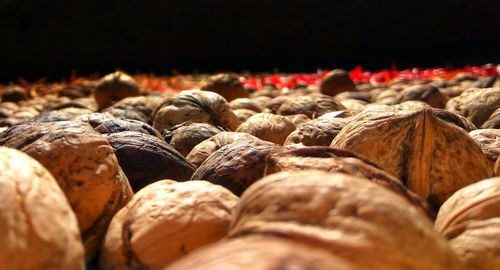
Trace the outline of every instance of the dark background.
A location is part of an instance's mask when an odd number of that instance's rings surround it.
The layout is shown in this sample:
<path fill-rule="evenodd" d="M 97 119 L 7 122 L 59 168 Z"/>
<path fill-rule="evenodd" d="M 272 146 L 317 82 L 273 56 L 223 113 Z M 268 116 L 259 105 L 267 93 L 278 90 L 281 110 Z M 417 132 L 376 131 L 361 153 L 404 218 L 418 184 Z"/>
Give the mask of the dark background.
<path fill-rule="evenodd" d="M 399 68 L 475 64 L 500 63 L 500 0 L 410 1 L 384 1 L 350 0 L 325 1 L 271 0 L 263 1 L 213 0 L 188 1 L 150 0 L 92 0 L 82 1 L 60 0 L 0 0 L 0 81 L 7 81 L 22 77 L 32 80 L 42 77 L 57 79 L 69 76 L 74 68 L 80 76 L 96 72 L 105 73 L 119 67 L 129 72 L 153 72 L 157 74 L 167 74 L 175 70 L 182 72 L 212 72 L 224 70 L 272 71 L 275 67 L 281 71 L 315 72 L 316 68 L 342 67 L 350 69 L 359 64 L 370 69 L 390 68 L 393 63 Z"/>

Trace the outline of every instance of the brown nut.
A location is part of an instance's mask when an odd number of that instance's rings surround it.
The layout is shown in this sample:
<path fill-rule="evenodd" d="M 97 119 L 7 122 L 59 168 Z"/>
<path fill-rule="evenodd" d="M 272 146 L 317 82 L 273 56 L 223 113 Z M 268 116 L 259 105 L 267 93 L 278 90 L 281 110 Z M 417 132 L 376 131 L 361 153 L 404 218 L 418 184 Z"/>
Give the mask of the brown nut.
<path fill-rule="evenodd" d="M 110 106 L 113 102 L 129 97 L 134 96 L 138 96 L 140 93 L 139 86 L 132 77 L 120 71 L 115 72 L 107 75 L 102 78 L 97 85 L 94 91 L 94 97 L 100 109 Z"/>
<path fill-rule="evenodd" d="M 229 104 L 232 110 L 242 109 L 246 109 L 251 110 L 257 112 L 261 112 L 264 108 L 256 101 L 252 99 L 246 98 L 239 98 L 231 101 Z"/>
<path fill-rule="evenodd" d="M 452 112 L 458 113 L 470 120 L 478 127 L 482 126 L 500 106 L 500 88 L 470 88 L 462 93 L 460 96 L 450 99 L 446 105 L 446 109 Z"/>
<path fill-rule="evenodd" d="M 490 163 L 477 144 L 463 129 L 442 120 L 434 114 L 430 107 L 425 107 L 409 110 L 396 107 L 374 108 L 363 112 L 355 116 L 341 131 L 332 142 L 331 147 L 345 149 L 365 156 L 379 165 L 386 171 L 401 179 L 408 188 L 428 200 L 436 209 L 455 191 L 467 185 L 491 176 L 493 172 Z"/>
<path fill-rule="evenodd" d="M 239 199 L 221 186 L 211 184 L 205 181 L 191 181 L 179 183 L 169 180 L 162 180 L 147 186 L 136 194 L 130 202 L 116 214 L 110 225 L 104 241 L 100 258 L 100 265 L 102 270 L 115 269 L 160 269 L 173 261 L 198 248 L 217 241 L 226 236 L 231 220 L 231 212 Z"/>
<path fill-rule="evenodd" d="M 340 102 L 336 101 L 333 97 L 325 95 L 319 94 L 312 94 L 310 95 L 289 97 L 283 101 L 283 102 L 277 109 L 276 113 L 282 115 L 286 115 L 303 114 L 312 119 L 316 118 L 326 113 L 334 111 L 338 111 L 347 110 Z"/>
<path fill-rule="evenodd" d="M 468 133 L 480 146 L 483 152 L 488 158 L 493 166 L 500 154 L 500 129 L 476 129 Z"/>
<path fill-rule="evenodd" d="M 500 108 L 499 108 L 493 112 L 490 117 L 481 127 L 481 128 L 486 129 L 500 129 Z"/>
<path fill-rule="evenodd" d="M 466 269 L 488 270 L 493 269 L 500 269 L 500 258 L 498 255 L 500 252 L 500 231 L 500 177 L 495 177 L 481 181 L 463 188 L 454 193 L 442 206 L 438 214 L 435 225 L 436 230 L 449 239 L 451 246 L 465 265 Z"/>
<path fill-rule="evenodd" d="M 2 200 L 0 207 L 0 227 L 2 231 L 0 238 L 0 264 L 2 269 L 51 269 L 55 270 L 78 269 L 84 270 L 84 252 L 76 217 L 61 189 L 51 174 L 35 160 L 27 155 L 15 149 L 0 146 L 0 196 Z"/>
<path fill-rule="evenodd" d="M 252 110 L 244 109 L 236 109 L 232 111 L 235 113 L 235 114 L 239 122 L 242 123 L 249 119 L 252 116 L 258 113 Z"/>
<path fill-rule="evenodd" d="M 288 135 L 284 143 L 285 146 L 295 144 L 301 144 L 307 146 L 329 146 L 335 137 L 345 125 L 349 119 L 337 117 L 329 113 L 330 117 L 324 117 L 325 115 L 313 120 L 306 122 L 300 126 L 295 130 Z"/>
<path fill-rule="evenodd" d="M 433 229 L 433 225 L 422 213 L 403 198 L 363 178 L 339 173 L 330 173 L 312 170 L 296 172 L 281 172 L 264 177 L 246 190 L 234 212 L 234 219 L 231 225 L 229 236 L 234 237 L 253 234 L 278 236 L 322 248 L 347 261 L 359 264 L 362 269 L 386 270 L 395 269 L 462 269 L 459 261 L 444 239 Z"/>
<path fill-rule="evenodd" d="M 444 108 L 448 100 L 446 96 L 442 94 L 438 88 L 430 85 L 415 85 L 408 87 L 404 88 L 404 90 L 399 93 L 397 98 L 399 103 L 406 101 L 413 100 L 423 101 L 424 102 L 435 108 Z"/>
<path fill-rule="evenodd" d="M 204 123 L 195 123 L 185 122 L 185 123 L 175 126 L 170 129 L 163 132 L 164 140 L 169 144 L 178 151 L 184 156 L 186 156 L 191 152 L 194 147 L 205 140 L 210 138 L 215 135 L 223 131 L 223 130 L 212 125 Z"/>
<path fill-rule="evenodd" d="M 282 145 L 285 141 L 288 135 L 296 129 L 296 126 L 289 117 L 267 113 L 258 113 L 249 118 L 249 119 L 240 125 L 236 131 L 250 134 L 260 139 Z"/>
<path fill-rule="evenodd" d="M 356 87 L 346 70 L 340 69 L 335 69 L 326 74 L 323 78 L 320 85 L 320 89 L 321 93 L 330 96 L 334 96 L 342 92 L 356 91 Z"/>
<path fill-rule="evenodd" d="M 214 75 L 210 77 L 202 84 L 201 89 L 202 90 L 214 92 L 224 97 L 227 101 L 231 101 L 240 98 L 248 98 L 250 95 L 248 91 L 246 90 L 236 74 L 232 74 L 220 74 Z"/>

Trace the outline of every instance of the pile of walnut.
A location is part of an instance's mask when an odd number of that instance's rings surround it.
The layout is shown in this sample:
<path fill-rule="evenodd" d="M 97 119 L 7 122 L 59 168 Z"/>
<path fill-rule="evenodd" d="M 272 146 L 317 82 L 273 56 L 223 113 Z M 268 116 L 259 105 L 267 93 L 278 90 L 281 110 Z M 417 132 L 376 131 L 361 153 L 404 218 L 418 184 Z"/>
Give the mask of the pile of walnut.
<path fill-rule="evenodd" d="M 336 70 L 326 75 L 320 86 L 302 86 L 284 93 L 269 85 L 261 89 L 246 89 L 234 74 L 221 74 L 208 78 L 199 88 L 178 93 L 160 93 L 140 88 L 133 78 L 121 72 L 109 74 L 100 80 L 47 86 L 47 95 L 36 95 L 29 89 L 14 85 L 6 86 L 1 93 L 0 114 L 0 269 L 95 269 L 110 270 L 133 269 L 324 269 L 419 270 L 500 269 L 500 176 L 500 136 L 500 79 L 460 75 L 450 80 L 396 80 L 388 84 L 374 85 L 352 82 L 345 71 Z"/>

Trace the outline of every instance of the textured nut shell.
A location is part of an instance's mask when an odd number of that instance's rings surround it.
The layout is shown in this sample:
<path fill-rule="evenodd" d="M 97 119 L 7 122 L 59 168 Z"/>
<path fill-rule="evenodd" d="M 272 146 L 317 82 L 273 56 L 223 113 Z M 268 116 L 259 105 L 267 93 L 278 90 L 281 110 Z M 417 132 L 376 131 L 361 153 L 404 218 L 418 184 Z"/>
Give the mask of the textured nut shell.
<path fill-rule="evenodd" d="M 242 109 L 246 109 L 251 110 L 257 112 L 261 112 L 264 108 L 263 106 L 259 105 L 260 104 L 256 101 L 252 99 L 246 98 L 239 98 L 231 101 L 229 104 L 232 110 Z"/>
<path fill-rule="evenodd" d="M 260 139 L 282 145 L 285 141 L 287 136 L 296 129 L 296 127 L 292 120 L 289 117 L 267 113 L 259 113 L 249 118 L 247 121 L 246 121 L 240 125 L 236 131 L 250 134 Z"/>
<path fill-rule="evenodd" d="M 111 115 L 116 118 L 123 119 L 131 119 L 140 121 L 146 123 L 148 122 L 147 117 L 146 115 L 139 111 L 127 109 L 118 108 L 112 107 L 110 107 L 100 111 L 104 113 L 108 113 Z"/>
<path fill-rule="evenodd" d="M 500 129 L 500 108 L 499 108 L 492 114 L 491 115 L 489 119 L 481 126 L 481 128 L 486 129 Z"/>
<path fill-rule="evenodd" d="M 415 85 L 406 88 L 398 94 L 398 103 L 410 100 L 417 100 L 422 101 L 428 104 L 432 107 L 437 108 L 444 108 L 448 100 L 446 96 L 440 92 L 438 88 L 428 85 Z"/>
<path fill-rule="evenodd" d="M 463 92 L 460 96 L 450 99 L 446 105 L 447 110 L 461 114 L 473 122 L 478 127 L 488 120 L 492 113 L 500 107 L 500 88 L 472 88 Z"/>
<path fill-rule="evenodd" d="M 436 208 L 440 205 L 455 191 L 467 185 L 491 176 L 493 172 L 490 163 L 477 144 L 464 130 L 441 120 L 435 115 L 429 107 L 411 110 L 402 110 L 395 107 L 390 108 L 366 110 L 353 118 L 342 130 L 332 142 L 331 147 L 344 149 L 361 154 L 381 166 L 384 170 L 401 179 L 406 186 L 411 190 L 427 199 Z"/>
<path fill-rule="evenodd" d="M 2 269 L 49 269 L 53 270 L 60 269 L 84 269 L 84 252 L 76 217 L 56 181 L 49 172 L 36 161 L 27 155 L 14 149 L 4 147 L 0 147 L 0 196 L 2 200 L 0 207 L 0 228 L 1 232 L 0 241 L 0 265 Z"/>
<path fill-rule="evenodd" d="M 298 172 L 281 172 L 265 177 L 250 187 L 243 195 L 234 213 L 234 218 L 229 235 L 231 237 L 249 234 L 268 234 L 284 237 L 323 248 L 344 259 L 359 263 L 367 269 L 461 269 L 459 262 L 444 239 L 435 232 L 431 222 L 419 211 L 401 197 L 365 179 L 338 173 L 332 173 L 311 170 Z"/>
<path fill-rule="evenodd" d="M 210 138 L 215 135 L 223 131 L 221 129 L 209 124 L 203 123 L 192 123 L 186 122 L 186 123 L 176 126 L 164 133 L 164 138 L 169 144 L 183 155 L 186 156 L 189 154 L 194 147 L 203 141 Z"/>
<path fill-rule="evenodd" d="M 94 129 L 98 132 L 102 134 L 109 134 L 121 132 L 130 131 L 138 132 L 153 136 L 163 140 L 163 138 L 159 132 L 155 129 L 149 125 L 143 122 L 137 120 L 129 119 L 120 119 L 116 118 L 106 119 L 104 118 L 99 125 L 97 125 Z"/>
<path fill-rule="evenodd" d="M 246 141 L 239 141 L 222 147 L 209 156 L 198 168 L 194 173 L 191 179 L 196 180 L 206 180 L 216 184 L 224 186 L 238 196 L 249 186 L 259 179 L 263 177 L 265 166 L 265 160 L 268 155 L 281 151 L 281 147 L 275 144 L 267 142 L 258 143 Z"/>
<path fill-rule="evenodd" d="M 340 103 L 336 101 L 333 97 L 325 95 L 317 94 L 313 94 L 309 95 L 292 97 L 287 98 L 279 107 L 276 114 L 285 115 L 304 114 L 311 119 L 316 118 L 328 112 L 346 110 L 346 108 Z"/>
<path fill-rule="evenodd" d="M 355 99 L 345 99 L 340 101 L 340 105 L 341 103 L 346 109 L 355 114 L 358 113 L 362 111 L 366 108 L 367 102 Z"/>
<path fill-rule="evenodd" d="M 430 208 L 424 199 L 410 191 L 402 184 L 400 180 L 382 170 L 379 166 L 361 156 L 345 150 L 326 147 L 306 147 L 272 154 L 266 159 L 266 163 L 264 175 L 272 174 L 281 171 L 295 171 L 308 170 L 312 169 L 330 172 L 339 172 L 355 176 L 363 177 L 388 189 L 402 196 L 415 206 L 420 208 L 429 217 L 434 218 L 435 214 Z"/>
<path fill-rule="evenodd" d="M 322 270 L 354 270 L 363 268 L 357 268 L 345 261 L 321 249 L 305 245 L 298 242 L 282 239 L 276 237 L 254 236 L 248 236 L 220 242 L 206 247 L 189 255 L 170 265 L 163 270 L 182 270 L 186 269 L 197 270 L 218 270 L 222 269 L 243 270 L 251 269 L 258 270 L 283 270 L 292 269 L 303 270 L 307 269 Z"/>
<path fill-rule="evenodd" d="M 200 247 L 216 241 L 226 236 L 231 220 L 231 212 L 237 203 L 238 198 L 222 187 L 203 181 L 191 181 L 179 183 L 167 180 L 149 185 L 137 193 L 133 198 L 113 219 L 105 238 L 100 259 L 101 270 L 120 269 L 159 269 L 190 252 Z"/>
<path fill-rule="evenodd" d="M 500 240 L 500 198 L 500 177 L 495 177 L 470 185 L 454 193 L 442 206 L 438 214 L 435 226 L 437 230 L 444 236 L 448 238 L 453 249 L 465 263 L 467 269 L 500 269 Z"/>
<path fill-rule="evenodd" d="M 304 123 L 295 130 L 288 135 L 283 145 L 302 144 L 306 146 L 311 146 L 315 145 L 320 146 L 329 146 L 334 138 L 340 131 L 348 121 L 348 119 L 336 117 L 323 118 L 323 116 L 321 117 Z"/>
<path fill-rule="evenodd" d="M 112 73 L 107 75 L 102 78 L 97 85 L 94 91 L 94 96 L 99 108 L 104 108 L 112 104 L 112 102 L 126 98 L 126 97 L 137 96 L 140 94 L 139 88 L 137 84 L 133 78 L 126 74 L 119 71 Z"/>
<path fill-rule="evenodd" d="M 252 135 L 246 133 L 236 132 L 221 132 L 195 146 L 187 156 L 186 159 L 190 162 L 196 166 L 200 166 L 209 156 L 222 147 L 229 144 L 240 141 L 263 142 L 260 139 Z"/>
<path fill-rule="evenodd" d="M 258 113 L 252 110 L 244 109 L 235 109 L 237 110 L 233 110 L 239 122 L 242 123 L 249 119 L 252 116 Z"/>
<path fill-rule="evenodd" d="M 206 123 L 225 128 L 226 130 L 233 131 L 238 127 L 239 123 L 236 116 L 232 111 L 227 102 L 222 96 L 213 92 L 196 90 L 191 90 L 187 91 L 183 91 L 177 95 L 166 99 L 157 109 L 153 114 L 153 127 L 158 130 L 169 129 L 174 126 L 187 121 L 201 123 Z"/>
<path fill-rule="evenodd" d="M 109 134 L 106 138 L 113 149 L 120 165 L 125 173 L 133 190 L 137 191 L 143 187 L 155 181 L 166 178 L 181 181 L 190 179 L 190 178 L 196 168 L 191 164 L 178 152 L 164 141 L 156 137 L 142 133 L 130 131 Z"/>
<path fill-rule="evenodd" d="M 356 91 L 356 87 L 354 83 L 348 75 L 347 71 L 340 69 L 335 70 L 331 71 L 324 76 L 322 80 L 320 85 L 320 89 L 321 93 L 327 95 L 334 96 L 342 92 L 352 91 Z"/>
<path fill-rule="evenodd" d="M 35 123 L 15 126 L 0 134 L 0 145 L 16 148 L 26 153 L 35 159 L 48 169 L 60 185 L 77 217 L 88 260 L 98 251 L 101 240 L 112 217 L 132 196 L 132 191 L 127 179 L 119 165 L 112 148 L 105 139 L 90 126 L 81 122 Z"/>
<path fill-rule="evenodd" d="M 163 100 L 162 96 L 139 96 L 135 97 L 128 97 L 121 100 L 116 103 L 111 107 L 115 108 L 122 109 L 128 110 L 126 109 L 131 109 L 142 113 L 149 118 L 152 113 L 153 113 Z"/>
<path fill-rule="evenodd" d="M 215 92 L 224 97 L 226 100 L 231 101 L 238 98 L 246 98 L 250 96 L 248 92 L 244 87 L 242 83 L 239 81 L 239 77 L 235 74 L 217 74 L 210 77 L 205 81 L 201 87 L 202 90 Z"/>
<path fill-rule="evenodd" d="M 470 132 L 469 135 L 480 145 L 483 152 L 490 160 L 493 166 L 497 159 L 500 154 L 500 129 L 479 129 Z"/>

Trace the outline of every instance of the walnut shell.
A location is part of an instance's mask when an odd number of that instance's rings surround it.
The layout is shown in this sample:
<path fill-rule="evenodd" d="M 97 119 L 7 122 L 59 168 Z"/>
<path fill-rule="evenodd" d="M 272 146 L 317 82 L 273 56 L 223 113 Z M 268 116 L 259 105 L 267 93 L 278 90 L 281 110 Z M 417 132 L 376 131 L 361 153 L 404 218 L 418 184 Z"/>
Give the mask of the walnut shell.
<path fill-rule="evenodd" d="M 451 246 L 463 261 L 467 269 L 487 270 L 492 269 L 500 269 L 500 240 L 500 198 L 500 177 L 495 177 L 481 181 L 463 188 L 454 193 L 442 206 L 438 214 L 435 225 L 436 230 L 449 239 Z"/>
<path fill-rule="evenodd" d="M 326 113 L 334 111 L 338 111 L 347 110 L 342 104 L 336 101 L 333 97 L 325 95 L 319 94 L 312 94 L 303 96 L 290 97 L 283 102 L 279 107 L 276 112 L 281 115 L 285 115 L 304 114 L 311 119 L 316 118 Z"/>
<path fill-rule="evenodd" d="M 469 134 L 480 146 L 483 152 L 489 159 L 493 167 L 497 159 L 500 154 L 500 129 L 478 129 L 470 132 Z"/>
<path fill-rule="evenodd" d="M 430 85 L 415 85 L 404 88 L 404 90 L 399 93 L 397 98 L 399 103 L 406 101 L 413 100 L 423 101 L 424 102 L 435 108 L 444 108 L 448 100 L 446 96 L 440 92 L 438 88 Z"/>
<path fill-rule="evenodd" d="M 461 114 L 473 122 L 478 127 L 488 120 L 495 110 L 497 110 L 500 106 L 500 88 L 470 88 L 462 93 L 460 96 L 450 99 L 446 106 L 447 110 Z"/>
<path fill-rule="evenodd" d="M 500 108 L 498 108 L 498 109 L 494 111 L 486 122 L 485 121 L 481 127 L 481 128 L 486 129 L 500 129 Z"/>
<path fill-rule="evenodd" d="M 355 99 L 345 99 L 340 101 L 340 105 L 341 103 L 346 109 L 354 114 L 356 114 L 360 112 L 365 109 L 368 104 L 367 102 Z"/>
<path fill-rule="evenodd" d="M 307 146 L 329 146 L 335 137 L 345 125 L 349 120 L 345 118 L 333 117 L 323 117 L 324 115 L 322 117 L 312 120 L 306 122 L 300 126 L 295 130 L 289 134 L 285 140 L 284 144 L 285 146 L 293 144 L 301 144 Z"/>
<path fill-rule="evenodd" d="M 191 181 L 179 183 L 168 180 L 162 180 L 147 186 L 136 194 L 130 202 L 116 214 L 110 225 L 104 241 L 100 259 L 101 270 L 116 269 L 159 269 L 190 252 L 198 248 L 216 241 L 226 236 L 231 222 L 231 212 L 237 203 L 239 199 L 221 186 L 211 184 L 205 181 Z"/>
<path fill-rule="evenodd" d="M 330 173 L 312 170 L 296 172 L 281 172 L 264 177 L 246 190 L 234 212 L 234 217 L 229 234 L 230 237 L 252 234 L 274 235 L 323 248 L 345 260 L 358 264 L 365 269 L 427 269 L 462 269 L 459 261 L 446 242 L 433 228 L 433 224 L 417 209 L 401 197 L 363 178 L 339 173 Z"/>
<path fill-rule="evenodd" d="M 236 132 L 221 132 L 204 141 L 200 143 L 196 146 L 191 151 L 186 157 L 187 160 L 196 166 L 200 166 L 209 156 L 222 147 L 229 144 L 239 141 L 264 142 L 256 137 L 252 135 L 246 133 Z"/>
<path fill-rule="evenodd" d="M 133 190 L 137 191 L 143 187 L 155 181 L 167 178 L 180 181 L 189 180 L 195 169 L 195 167 L 191 164 L 177 151 L 163 140 L 151 135 L 133 131 L 126 131 L 116 133 L 108 134 L 106 138 L 113 149 L 120 165 L 125 173 Z"/>
<path fill-rule="evenodd" d="M 411 110 L 404 110 L 397 107 L 387 107 L 367 110 L 355 116 L 341 131 L 332 142 L 331 147 L 345 149 L 365 156 L 379 165 L 386 171 L 401 179 L 408 188 L 426 199 L 436 208 L 440 205 L 455 191 L 467 185 L 491 176 L 493 172 L 488 160 L 474 140 L 464 130 L 442 120 L 434 114 L 430 106 Z"/>
<path fill-rule="evenodd" d="M 126 98 L 126 97 L 137 96 L 140 94 L 139 86 L 132 77 L 120 71 L 116 71 L 103 77 L 98 83 L 94 91 L 94 97 L 100 109 L 110 106 L 114 102 Z"/>
<path fill-rule="evenodd" d="M 195 270 L 217 270 L 221 269 L 244 270 L 250 269 L 261 270 L 278 270 L 291 269 L 304 270 L 308 269 L 321 270 L 360 270 L 363 268 L 356 268 L 349 263 L 319 248 L 302 244 L 297 242 L 270 236 L 248 236 L 219 242 L 203 248 L 190 254 L 168 266 L 165 270 L 182 270 L 186 269 Z"/>
<path fill-rule="evenodd" d="M 248 91 L 246 90 L 236 74 L 217 74 L 210 77 L 202 84 L 201 89 L 202 90 L 214 92 L 224 97 L 227 101 L 231 101 L 238 98 L 248 98 L 250 95 Z"/>
<path fill-rule="evenodd" d="M 18 102 L 30 99 L 30 95 L 28 91 L 25 89 L 19 86 L 8 86 L 1 91 L 0 98 L 1 102 L 9 102 L 18 103 Z"/>
<path fill-rule="evenodd" d="M 135 97 L 128 97 L 121 100 L 115 103 L 112 107 L 115 108 L 127 110 L 132 110 L 137 111 L 145 115 L 149 119 L 150 116 L 163 101 L 163 97 L 159 96 L 137 96 Z"/>
<path fill-rule="evenodd" d="M 113 118 L 107 119 L 105 117 L 99 122 L 101 123 L 93 128 L 97 131 L 102 134 L 111 134 L 120 132 L 131 131 L 143 133 L 149 135 L 154 136 L 162 140 L 164 139 L 161 134 L 155 129 L 149 125 L 143 122 L 137 120 L 129 119 L 123 119 Z"/>
<path fill-rule="evenodd" d="M 236 130 L 239 124 L 236 116 L 230 108 L 226 100 L 219 94 L 207 91 L 193 90 L 188 91 L 184 91 L 170 98 L 167 98 L 157 109 L 153 114 L 153 127 L 159 130 L 169 129 L 174 126 L 189 121 L 199 123 L 206 123 L 232 131 Z"/>
<path fill-rule="evenodd" d="M 250 134 L 260 139 L 282 145 L 285 141 L 288 135 L 296 129 L 296 126 L 289 117 L 267 113 L 258 113 L 247 120 L 238 127 L 237 132 L 242 132 Z"/>
<path fill-rule="evenodd" d="M 273 143 L 265 142 L 260 143 L 245 141 L 239 141 L 222 147 L 209 156 L 198 168 L 191 177 L 192 180 L 205 180 L 224 186 L 238 196 L 249 186 L 257 180 L 263 177 L 264 173 L 266 156 L 281 151 L 281 147 Z"/>
<path fill-rule="evenodd" d="M 384 171 L 377 165 L 364 157 L 348 151 L 344 150 L 327 147 L 304 147 L 269 155 L 266 161 L 264 175 L 272 174 L 281 171 L 298 171 L 311 169 L 332 172 L 339 172 L 355 176 L 363 177 L 388 189 L 402 196 L 415 206 L 420 208 L 426 215 L 433 219 L 436 213 L 431 209 L 424 199 L 410 191 L 404 186 L 400 180 Z"/>
<path fill-rule="evenodd" d="M 262 112 L 263 108 L 259 103 L 252 99 L 246 98 L 239 98 L 231 101 L 229 104 L 232 110 L 242 109 L 246 109 L 251 110 L 257 112 Z"/>
<path fill-rule="evenodd" d="M 215 135 L 223 131 L 223 130 L 212 125 L 204 123 L 195 123 L 185 122 L 185 123 L 175 126 L 169 130 L 163 133 L 165 140 L 174 148 L 178 151 L 184 156 L 186 156 L 191 152 L 194 147 L 205 140 L 210 138 Z"/>
<path fill-rule="evenodd" d="M 0 195 L 2 202 L 0 209 L 0 227 L 2 231 L 0 238 L 0 264 L 2 269 L 59 269 L 63 270 L 70 269 L 84 269 L 84 252 L 76 217 L 62 191 L 53 177 L 46 169 L 35 160 L 22 152 L 6 147 L 0 147 Z"/>
<path fill-rule="evenodd" d="M 127 109 L 117 108 L 113 107 L 109 107 L 101 111 L 101 112 L 110 114 L 111 115 L 116 118 L 123 119 L 131 119 L 140 121 L 146 123 L 148 123 L 148 119 L 146 115 L 139 111 Z"/>
<path fill-rule="evenodd" d="M 233 110 L 233 111 L 237 118 L 240 123 L 244 123 L 247 120 L 252 116 L 258 113 L 252 110 L 244 109 L 235 109 L 237 110 Z"/>
<path fill-rule="evenodd" d="M 327 95 L 334 96 L 342 92 L 356 91 L 356 87 L 346 70 L 340 69 L 335 69 L 326 74 L 323 78 L 320 84 L 320 89 L 321 93 Z"/>
<path fill-rule="evenodd" d="M 91 259 L 99 249 L 100 242 L 112 217 L 132 196 L 132 191 L 126 177 L 121 169 L 110 145 L 99 133 L 93 130 L 91 126 L 81 122 L 71 121 L 59 121 L 61 122 L 23 124 L 12 127 L 0 134 L 0 145 L 15 148 L 22 151 L 35 159 L 48 169 L 60 185 L 77 217 L 85 248 L 87 259 Z"/>

